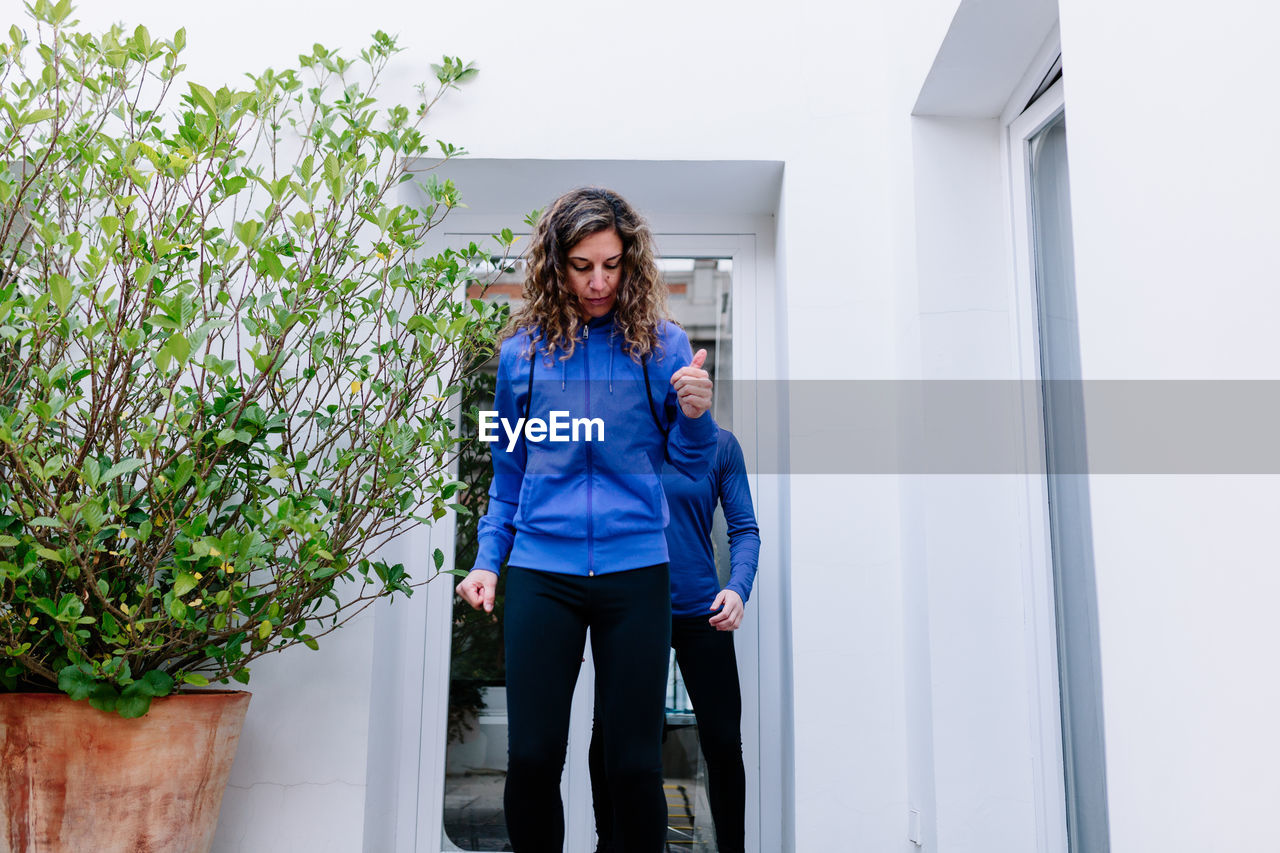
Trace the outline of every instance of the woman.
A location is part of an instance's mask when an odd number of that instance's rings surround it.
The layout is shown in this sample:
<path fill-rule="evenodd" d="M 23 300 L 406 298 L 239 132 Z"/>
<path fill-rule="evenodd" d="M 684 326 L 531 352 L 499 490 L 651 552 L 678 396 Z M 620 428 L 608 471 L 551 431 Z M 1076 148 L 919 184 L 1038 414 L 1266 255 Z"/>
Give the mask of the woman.
<path fill-rule="evenodd" d="M 711 468 L 718 430 L 710 414 L 712 383 L 702 366 L 705 350 L 692 357 L 686 334 L 665 318 L 665 292 L 648 226 L 620 196 L 607 190 L 586 187 L 563 195 L 542 215 L 531 239 L 522 308 L 513 318 L 500 351 L 495 400 L 499 420 L 513 426 L 523 418 L 549 420 L 554 412 L 603 422 L 603 435 L 590 428 L 570 441 L 537 441 L 532 429 L 516 441 L 491 444 L 494 471 L 488 511 L 478 526 L 479 552 L 473 569 L 456 590 L 471 606 L 491 611 L 499 569 L 507 561 L 505 624 L 509 749 L 504 805 L 509 836 L 516 853 L 561 853 L 564 829 L 559 783 L 565 757 L 571 700 L 589 627 L 601 699 L 600 713 L 609 733 L 604 743 L 604 766 L 618 805 L 614 815 L 623 852 L 659 853 L 665 844 L 666 808 L 661 786 L 661 741 L 670 622 L 666 538 L 667 510 L 659 475 L 664 458 L 687 477 L 700 479 Z"/>
<path fill-rule="evenodd" d="M 664 468 L 663 483 L 671 514 L 666 534 L 671 558 L 672 646 L 693 706 L 701 749 L 706 760 L 709 801 L 719 853 L 743 853 L 745 845 L 745 778 L 741 742 L 741 692 L 732 632 L 739 627 L 757 569 L 760 541 L 742 451 L 734 435 L 721 427 L 713 470 L 696 482 Z M 599 842 L 597 853 L 612 853 L 620 849 L 613 827 L 614 804 L 603 767 L 603 723 L 597 714 L 589 753 L 593 796 Z M 710 536 L 716 503 L 723 507 L 729 535 L 731 576 L 724 588 L 720 588 Z"/>

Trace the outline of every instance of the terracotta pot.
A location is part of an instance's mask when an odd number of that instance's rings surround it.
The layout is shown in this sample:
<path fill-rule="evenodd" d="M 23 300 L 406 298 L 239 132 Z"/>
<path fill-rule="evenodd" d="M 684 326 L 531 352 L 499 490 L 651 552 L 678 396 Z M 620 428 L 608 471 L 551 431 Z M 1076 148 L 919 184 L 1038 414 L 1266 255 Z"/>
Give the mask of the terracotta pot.
<path fill-rule="evenodd" d="M 59 694 L 0 694 L 0 851 L 23 853 L 207 853 L 212 843 L 222 799 L 251 694 L 237 691 L 210 691 L 153 699 L 150 712 L 139 719 L 124 719 Z"/>

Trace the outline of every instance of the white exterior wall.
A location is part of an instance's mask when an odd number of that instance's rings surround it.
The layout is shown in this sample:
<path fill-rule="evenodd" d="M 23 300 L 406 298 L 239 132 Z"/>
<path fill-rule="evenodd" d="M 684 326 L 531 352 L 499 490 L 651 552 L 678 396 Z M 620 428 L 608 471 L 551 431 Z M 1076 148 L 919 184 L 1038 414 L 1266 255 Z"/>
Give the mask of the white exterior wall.
<path fill-rule="evenodd" d="M 498 158 L 785 160 L 778 252 L 785 375 L 794 379 L 1011 377 L 1014 323 L 997 281 L 1009 275 L 992 219 L 1004 214 L 996 123 L 908 117 L 958 1 L 755 3 L 657 1 L 620 10 L 585 1 L 412 4 L 383 0 L 278 4 L 234 0 L 203 8 L 148 0 L 83 5 L 79 17 L 95 28 L 118 17 L 163 33 L 187 25 L 189 76 L 207 83 L 234 82 L 239 72 L 289 64 L 312 41 L 355 50 L 375 27 L 402 34 L 394 96 L 404 98 L 442 51 L 479 63 L 481 76 L 439 106 L 435 129 L 478 156 Z M 789 544 L 792 667 L 794 762 L 794 850 L 906 851 L 907 810 L 920 809 L 926 850 L 1019 853 L 1036 849 L 1035 734 L 1016 486 L 996 478 L 794 477 L 791 482 Z M 1268 42 L 1280 21 L 1271 3 L 1229 0 L 1214 7 L 1163 0 L 1061 0 L 1083 367 L 1087 377 L 1275 377 L 1276 249 L 1280 163 L 1267 149 L 1278 136 Z M 1277 584 L 1267 545 L 1280 502 L 1273 482 L 1253 479 L 1101 477 L 1092 486 L 1114 851 L 1201 851 L 1243 846 L 1280 794 L 1280 781 L 1263 763 L 1280 752 L 1274 721 L 1280 695 L 1267 667 L 1280 635 L 1269 609 Z M 357 625 L 311 652 L 262 663 L 216 850 L 355 850 L 364 828 L 369 665 L 377 650 L 369 625 Z M 809 424 L 791 423 L 793 441 L 804 442 Z"/>
<path fill-rule="evenodd" d="M 1275 250 L 1280 229 L 1280 161 L 1272 154 L 1280 123 L 1263 57 L 1280 22 L 1274 3 L 1233 0 L 1208 8 L 1185 2 L 1062 0 L 1063 51 L 1070 59 L 1066 85 L 1082 364 L 1086 377 L 1280 379 L 1274 320 L 1280 315 L 1280 267 Z M 1274 544 L 1280 494 L 1275 477 L 1094 477 L 1092 491 L 1113 850 L 1223 851 L 1275 844 L 1253 816 L 1273 813 L 1280 789 L 1272 758 L 1280 754 L 1280 683 L 1272 674 L 1280 630 L 1273 608 L 1280 585 Z"/>

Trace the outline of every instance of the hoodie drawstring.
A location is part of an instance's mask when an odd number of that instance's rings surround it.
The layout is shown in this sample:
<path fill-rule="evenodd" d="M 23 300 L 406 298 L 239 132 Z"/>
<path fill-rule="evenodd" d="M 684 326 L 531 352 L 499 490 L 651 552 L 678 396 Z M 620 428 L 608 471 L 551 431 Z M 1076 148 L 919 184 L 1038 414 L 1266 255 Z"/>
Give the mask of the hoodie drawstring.
<path fill-rule="evenodd" d="M 614 340 L 616 333 L 616 326 L 610 326 L 609 356 L 608 390 L 611 395 L 613 392 L 614 357 L 615 353 Z M 565 390 L 567 375 L 567 360 L 561 360 L 562 372 L 562 391 Z M 584 325 L 582 343 L 586 347 L 589 336 L 589 327 Z M 589 376 L 585 378 L 589 381 Z"/>
<path fill-rule="evenodd" d="M 610 335 L 610 342 L 609 351 L 610 355 L 609 364 L 609 374 L 608 383 L 609 393 L 613 394 L 613 387 L 612 383 L 613 375 L 614 353 L 614 338 L 615 328 L 611 326 Z"/>

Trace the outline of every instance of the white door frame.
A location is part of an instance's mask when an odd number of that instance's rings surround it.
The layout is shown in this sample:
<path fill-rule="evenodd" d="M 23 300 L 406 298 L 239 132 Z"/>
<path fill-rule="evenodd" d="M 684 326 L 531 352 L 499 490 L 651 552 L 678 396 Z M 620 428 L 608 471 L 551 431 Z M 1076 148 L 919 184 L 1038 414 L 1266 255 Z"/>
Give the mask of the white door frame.
<path fill-rule="evenodd" d="M 758 439 L 776 434 L 759 411 L 754 380 L 777 378 L 780 347 L 772 314 L 775 298 L 774 252 L 775 224 L 772 217 L 651 217 L 659 250 L 669 255 L 733 258 L 733 331 L 734 421 L 746 458 L 762 536 L 761 560 L 755 587 L 736 641 L 743 694 L 743 741 L 747 778 L 747 850 L 760 852 L 781 849 L 783 812 L 784 704 L 780 688 L 785 683 L 783 650 L 790 645 L 784 635 L 784 566 L 777 543 L 785 524 L 781 478 L 754 473 L 770 469 L 767 459 L 778 450 Z M 381 716 L 388 724 L 387 739 L 396 746 L 370 762 L 369 777 L 387 773 L 386 796 L 391 805 L 382 811 L 392 828 L 375 831 L 380 844 L 401 853 L 441 853 L 453 586 L 446 577 L 427 585 L 408 607 L 381 607 L 379 636 L 395 659 L 384 671 L 400 682 L 391 690 L 374 685 L 375 700 L 395 702 L 395 708 Z M 584 748 L 589 738 L 593 673 L 589 664 L 577 684 L 562 794 L 566 804 L 566 851 L 593 848 L 594 830 Z M 456 211 L 430 237 L 427 252 L 483 239 L 520 218 Z M 412 567 L 426 565 L 436 547 L 445 555 L 444 569 L 454 568 L 455 520 L 452 515 L 403 539 L 403 548 L 415 557 L 404 561 Z"/>
<path fill-rule="evenodd" d="M 1044 474 L 1030 473 L 1025 477 L 1026 491 L 1020 507 L 1027 536 L 1019 543 L 1023 553 L 1029 681 L 1034 687 L 1031 737 L 1038 850 L 1044 853 L 1068 853 L 1065 780 L 1053 567 L 1049 527 L 1048 480 Z M 1014 357 L 1025 399 L 1021 400 L 1024 471 L 1041 472 L 1045 464 L 1039 332 L 1032 230 L 1029 142 L 1036 134 L 1065 111 L 1062 80 L 1058 81 L 1025 110 L 1021 109 L 1058 53 L 1055 31 L 1015 94 L 1002 119 L 1005 130 L 1002 139 L 1010 217 L 1009 250 L 1014 261 L 1011 301 L 1015 308 Z"/>

